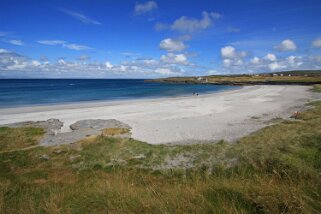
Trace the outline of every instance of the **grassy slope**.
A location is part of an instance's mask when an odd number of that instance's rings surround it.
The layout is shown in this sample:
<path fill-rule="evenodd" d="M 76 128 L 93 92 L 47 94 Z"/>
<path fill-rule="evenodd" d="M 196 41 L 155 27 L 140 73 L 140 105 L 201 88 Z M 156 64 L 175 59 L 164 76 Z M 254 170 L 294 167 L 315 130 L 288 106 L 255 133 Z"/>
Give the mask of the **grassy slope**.
<path fill-rule="evenodd" d="M 321 83 L 321 70 L 319 75 L 311 76 L 290 76 L 292 77 L 286 76 L 274 76 L 276 77 L 268 76 L 259 76 L 247 75 L 215 76 L 210 76 L 202 77 L 208 81 L 206 82 L 203 80 L 198 80 L 197 77 L 174 77 L 159 79 L 152 80 L 150 81 L 162 82 L 166 82 L 189 83 L 193 83 L 198 84 L 196 83 L 219 84 L 227 84 L 242 85 L 263 83 L 270 84 L 283 84 L 281 83 L 288 84 L 293 83 L 297 84 L 301 83 L 302 84 L 317 84 Z"/>
<path fill-rule="evenodd" d="M 2 151 L 6 151 L 24 148 L 37 145 L 40 138 L 44 133 L 43 129 L 38 128 L 34 128 L 28 127 L 17 129 L 12 129 L 5 127 L 0 127 L 0 152 Z"/>
<path fill-rule="evenodd" d="M 247 213 L 317 213 L 321 208 L 321 101 L 312 103 L 314 107 L 300 115 L 300 120 L 284 122 L 270 126 L 242 139 L 237 144 L 230 144 L 223 141 L 217 144 L 189 145 L 179 146 L 151 145 L 131 139 L 118 139 L 101 136 L 83 141 L 75 145 L 48 148 L 38 147 L 30 150 L 0 153 L 0 213 L 37 213 L 46 212 L 51 213 L 86 212 L 135 213 Z M 12 146 L 12 139 L 17 142 L 34 141 L 29 137 L 30 133 L 39 133 L 38 129 L 5 129 L 0 130 L 1 149 L 8 149 L 7 145 Z M 40 159 L 42 155 L 47 155 L 50 160 Z M 315 90 L 321 91 L 321 87 L 316 85 Z M 28 142 L 23 145 L 29 146 Z"/>

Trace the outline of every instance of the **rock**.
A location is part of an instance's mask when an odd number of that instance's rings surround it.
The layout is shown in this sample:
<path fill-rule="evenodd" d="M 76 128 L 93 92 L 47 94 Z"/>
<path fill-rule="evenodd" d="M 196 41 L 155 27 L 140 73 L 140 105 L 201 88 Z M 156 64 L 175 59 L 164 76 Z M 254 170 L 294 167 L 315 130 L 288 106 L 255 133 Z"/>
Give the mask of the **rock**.
<path fill-rule="evenodd" d="M 50 157 L 48 155 L 44 154 L 40 156 L 39 159 L 41 160 L 45 160 L 46 161 L 50 160 Z"/>
<path fill-rule="evenodd" d="M 73 155 L 68 158 L 70 159 L 68 160 L 73 161 L 81 157 L 81 155 Z"/>
<path fill-rule="evenodd" d="M 60 149 L 56 150 L 52 152 L 56 154 L 60 154 L 64 153 L 64 151 Z"/>
<path fill-rule="evenodd" d="M 78 121 L 75 123 L 70 125 L 70 128 L 73 130 L 82 130 L 89 129 L 100 130 L 108 128 L 125 128 L 129 129 L 132 128 L 128 125 L 117 120 L 113 119 L 104 120 L 98 119 L 90 119 L 88 120 L 82 120 Z"/>
<path fill-rule="evenodd" d="M 48 146 L 66 144 L 70 144 L 81 140 L 89 136 L 101 135 L 104 129 L 112 128 L 131 129 L 130 126 L 117 120 L 113 119 L 106 120 L 98 119 L 81 120 L 69 126 L 73 130 L 70 132 L 60 132 L 60 131 L 64 123 L 57 119 L 49 119 L 46 121 L 29 121 L 23 122 L 4 125 L 4 126 L 13 128 L 29 126 L 42 128 L 46 132 L 40 142 L 41 145 Z M 115 137 L 118 137 L 128 138 L 132 135 L 130 133 L 120 134 Z M 64 151 L 55 151 L 54 154 L 59 154 Z"/>
<path fill-rule="evenodd" d="M 57 119 L 49 119 L 46 121 L 28 121 L 15 123 L 3 125 L 4 126 L 12 128 L 27 127 L 32 127 L 41 128 L 48 134 L 53 135 L 58 131 L 60 130 L 64 123 Z"/>
<path fill-rule="evenodd" d="M 133 159 L 143 159 L 147 157 L 143 154 L 140 154 L 135 156 L 134 155 Z"/>

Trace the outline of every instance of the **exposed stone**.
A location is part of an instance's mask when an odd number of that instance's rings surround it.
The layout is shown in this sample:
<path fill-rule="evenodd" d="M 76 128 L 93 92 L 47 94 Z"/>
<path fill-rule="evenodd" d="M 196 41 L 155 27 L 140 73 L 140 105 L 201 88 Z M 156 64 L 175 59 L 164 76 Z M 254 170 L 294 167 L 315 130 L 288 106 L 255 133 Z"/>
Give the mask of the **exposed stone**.
<path fill-rule="evenodd" d="M 64 153 L 64 151 L 60 149 L 56 150 L 52 152 L 56 154 L 60 154 Z"/>
<path fill-rule="evenodd" d="M 3 125 L 4 126 L 12 128 L 25 127 L 37 127 L 41 128 L 46 132 L 44 136 L 40 141 L 40 144 L 47 146 L 66 144 L 70 144 L 81 140 L 87 137 L 98 135 L 101 135 L 105 129 L 114 128 L 126 129 L 130 129 L 130 126 L 117 120 L 113 119 L 105 120 L 97 119 L 81 120 L 69 126 L 73 130 L 70 132 L 60 132 L 60 131 L 64 123 L 57 119 L 49 119 L 46 121 L 29 121 Z M 114 137 L 130 138 L 131 136 L 130 132 L 126 133 L 113 136 Z M 64 151 L 55 151 L 54 154 L 59 154 Z"/>
<path fill-rule="evenodd" d="M 69 159 L 71 162 L 81 157 L 81 155 L 71 155 L 69 158 Z"/>
<path fill-rule="evenodd" d="M 45 160 L 46 161 L 50 160 L 50 157 L 48 155 L 44 154 L 40 156 L 39 159 L 41 160 Z"/>
<path fill-rule="evenodd" d="M 100 130 L 108 128 L 125 128 L 130 129 L 131 127 L 126 124 L 114 119 L 105 120 L 99 119 L 91 119 L 87 120 L 82 120 L 78 121 L 75 123 L 70 125 L 70 128 L 73 130 L 84 130 L 89 129 Z"/>
<path fill-rule="evenodd" d="M 15 123 L 2 125 L 3 126 L 9 127 L 11 128 L 28 127 L 32 127 L 41 128 L 45 131 L 47 135 L 54 135 L 58 132 L 59 132 L 62 126 L 63 126 L 63 122 L 57 119 L 49 119 L 46 121 L 28 121 Z"/>

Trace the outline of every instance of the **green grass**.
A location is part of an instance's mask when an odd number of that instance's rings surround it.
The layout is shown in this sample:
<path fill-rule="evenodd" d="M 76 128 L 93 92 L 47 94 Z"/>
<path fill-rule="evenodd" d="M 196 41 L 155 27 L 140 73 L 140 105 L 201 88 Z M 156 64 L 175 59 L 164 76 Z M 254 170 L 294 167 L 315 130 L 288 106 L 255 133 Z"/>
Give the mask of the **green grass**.
<path fill-rule="evenodd" d="M 319 75 L 307 76 L 302 75 L 298 76 L 280 76 L 262 75 L 258 76 L 254 75 L 232 75 L 228 76 L 224 75 L 220 76 L 216 75 L 210 76 L 204 76 L 202 80 L 199 80 L 198 77 L 173 77 L 151 80 L 149 81 L 162 82 L 185 83 L 198 84 L 206 83 L 207 84 L 233 85 L 246 85 L 259 84 L 257 83 L 264 84 L 278 84 L 282 83 L 295 84 L 310 84 L 308 85 L 319 84 L 321 81 L 321 73 L 317 74 Z"/>
<path fill-rule="evenodd" d="M 318 213 L 321 209 L 321 101 L 312 102 L 313 107 L 300 115 L 297 121 L 282 121 L 243 138 L 234 144 L 222 141 L 216 144 L 177 145 L 151 145 L 132 139 L 121 139 L 103 136 L 87 139 L 73 145 L 65 145 L 57 147 L 38 147 L 33 149 L 0 153 L 0 213 L 158 213 Z M 5 150 L 30 146 L 42 132 L 38 130 L 1 128 L 0 133 L 0 144 L 6 146 Z M 48 155 L 49 160 L 41 159 L 42 155 Z M 20 146 L 14 147 L 15 142 Z"/>
<path fill-rule="evenodd" d="M 316 92 L 321 92 L 321 84 L 317 84 L 313 86 L 313 90 Z"/>
<path fill-rule="evenodd" d="M 17 128 L 13 129 L 5 127 L 0 127 L 0 152 L 7 151 L 24 148 L 31 146 L 37 145 L 40 138 L 44 133 L 44 131 L 40 128 L 27 127 L 21 128 Z"/>

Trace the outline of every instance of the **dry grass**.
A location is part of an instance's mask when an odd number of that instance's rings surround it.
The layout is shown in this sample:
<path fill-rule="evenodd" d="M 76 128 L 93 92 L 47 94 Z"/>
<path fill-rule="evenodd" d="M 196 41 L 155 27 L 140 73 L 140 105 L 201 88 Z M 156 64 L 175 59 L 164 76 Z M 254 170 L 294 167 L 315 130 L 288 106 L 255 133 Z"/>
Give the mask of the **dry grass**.
<path fill-rule="evenodd" d="M 103 129 L 102 131 L 102 135 L 107 136 L 112 136 L 126 134 L 130 132 L 130 130 L 125 128 L 106 128 L 108 129 Z"/>
<path fill-rule="evenodd" d="M 6 127 L 0 127 L 0 152 L 7 151 L 24 148 L 32 146 L 37 145 L 39 140 L 44 133 L 43 129 L 38 128 L 28 127 L 11 129 Z"/>
<path fill-rule="evenodd" d="M 315 86 L 314 84 L 313 90 L 316 92 L 321 92 L 321 84 L 316 84 Z"/>

